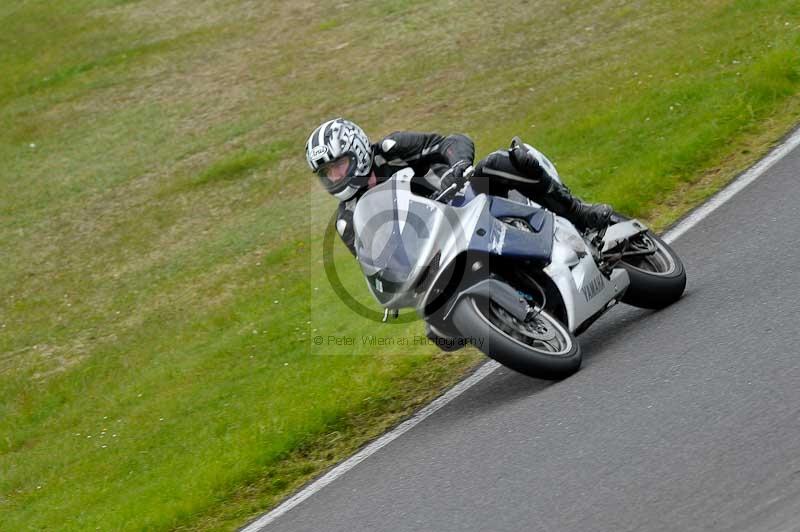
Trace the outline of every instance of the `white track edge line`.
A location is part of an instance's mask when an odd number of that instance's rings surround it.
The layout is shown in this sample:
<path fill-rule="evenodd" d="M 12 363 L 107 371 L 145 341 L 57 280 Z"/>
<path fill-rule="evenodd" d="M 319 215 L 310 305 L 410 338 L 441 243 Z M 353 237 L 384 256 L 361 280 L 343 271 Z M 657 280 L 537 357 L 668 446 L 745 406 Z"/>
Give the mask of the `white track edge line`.
<path fill-rule="evenodd" d="M 677 224 L 665 233 L 662 238 L 667 242 L 671 243 L 697 224 L 715 210 L 725 203 L 742 190 L 761 176 L 766 171 L 800 144 L 800 127 L 785 140 L 785 141 L 775 148 L 771 152 L 729 184 L 710 198 L 700 206 L 685 217 Z"/>
<path fill-rule="evenodd" d="M 392 430 L 372 442 L 266 514 L 243 528 L 240 532 L 257 532 L 304 501 L 379 450 L 411 429 L 492 373 L 501 365 L 491 359 L 481 366 L 471 375 Z M 670 244 L 758 178 L 772 166 L 800 144 L 800 129 L 797 129 L 793 134 L 761 160 L 692 212 L 661 237 Z"/>
<path fill-rule="evenodd" d="M 352 456 L 332 469 L 327 473 L 287 500 L 271 511 L 241 530 L 241 532 L 256 532 L 269 524 L 326 486 L 370 456 L 417 425 L 497 369 L 500 365 L 496 361 L 491 360 L 481 366 L 470 376 L 456 385 L 401 424 L 369 444 Z"/>

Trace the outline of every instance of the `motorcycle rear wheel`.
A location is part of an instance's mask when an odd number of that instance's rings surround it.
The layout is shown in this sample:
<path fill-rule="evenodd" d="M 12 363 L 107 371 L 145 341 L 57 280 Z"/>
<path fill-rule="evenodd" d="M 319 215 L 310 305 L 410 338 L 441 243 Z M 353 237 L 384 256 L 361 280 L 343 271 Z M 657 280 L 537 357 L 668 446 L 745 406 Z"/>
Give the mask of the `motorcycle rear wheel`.
<path fill-rule="evenodd" d="M 630 284 L 622 299 L 623 302 L 637 307 L 651 309 L 661 309 L 677 301 L 683 293 L 686 285 L 686 274 L 682 261 L 669 245 L 651 231 L 648 231 L 631 239 L 629 245 L 650 249 L 655 248 L 655 253 L 632 258 L 624 257 L 621 264 L 629 274 Z"/>
<path fill-rule="evenodd" d="M 580 347 L 576 338 L 561 322 L 544 310 L 525 322 L 515 318 L 491 299 L 467 296 L 458 303 L 453 314 L 453 323 L 465 338 L 469 339 L 485 354 L 503 365 L 528 376 L 555 380 L 565 378 L 579 369 L 582 359 Z"/>

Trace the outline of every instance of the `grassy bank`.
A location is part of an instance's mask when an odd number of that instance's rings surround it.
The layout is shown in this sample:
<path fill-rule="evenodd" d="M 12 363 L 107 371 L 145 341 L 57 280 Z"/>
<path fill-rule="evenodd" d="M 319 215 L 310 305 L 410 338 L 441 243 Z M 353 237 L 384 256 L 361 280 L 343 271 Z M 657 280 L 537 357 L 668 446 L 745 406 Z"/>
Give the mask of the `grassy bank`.
<path fill-rule="evenodd" d="M 230 529 L 271 504 L 448 385 L 479 359 L 475 352 L 441 357 L 432 346 L 370 346 L 368 335 L 397 339 L 421 334 L 420 323 L 379 326 L 348 311 L 324 279 L 319 252 L 322 230 L 335 206 L 309 177 L 301 153 L 306 134 L 323 119 L 342 114 L 364 125 L 376 137 L 398 129 L 469 132 L 483 155 L 518 134 L 550 155 L 572 189 L 588 199 L 609 201 L 623 211 L 664 225 L 758 157 L 800 118 L 800 5 L 793 1 L 625 2 L 461 2 L 456 9 L 448 2 L 311 2 L 60 0 L 1 5 L 0 81 L 0 529 Z M 369 304 L 355 264 L 337 243 L 337 262 L 344 285 Z M 317 335 L 354 338 L 352 345 L 314 345 Z"/>

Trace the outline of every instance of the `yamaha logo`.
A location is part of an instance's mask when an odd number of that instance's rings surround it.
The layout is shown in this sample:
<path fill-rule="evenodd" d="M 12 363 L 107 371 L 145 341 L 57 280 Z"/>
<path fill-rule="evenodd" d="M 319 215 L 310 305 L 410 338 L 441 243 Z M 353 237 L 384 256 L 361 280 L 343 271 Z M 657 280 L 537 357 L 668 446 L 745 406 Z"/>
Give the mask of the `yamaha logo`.
<path fill-rule="evenodd" d="M 603 288 L 605 284 L 602 275 L 598 275 L 598 276 L 588 283 L 588 284 L 581 288 L 581 292 L 585 298 L 587 302 L 596 296 Z"/>

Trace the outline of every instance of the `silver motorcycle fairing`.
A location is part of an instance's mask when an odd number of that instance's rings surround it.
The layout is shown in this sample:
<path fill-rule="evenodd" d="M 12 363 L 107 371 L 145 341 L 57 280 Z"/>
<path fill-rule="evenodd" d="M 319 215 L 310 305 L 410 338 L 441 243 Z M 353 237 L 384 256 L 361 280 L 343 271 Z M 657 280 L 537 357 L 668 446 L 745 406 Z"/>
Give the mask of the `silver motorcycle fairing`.
<path fill-rule="evenodd" d="M 631 282 L 627 272 L 621 268 L 613 269 L 610 279 L 599 271 L 586 242 L 571 222 L 562 217 L 555 216 L 555 234 L 553 251 L 550 264 L 543 270 L 554 282 L 563 301 L 567 316 L 567 325 L 572 333 L 586 322 L 620 298 Z M 611 236 L 611 247 L 618 244 L 624 239 L 642 232 L 637 228 L 642 225 L 635 220 L 615 224 L 608 227 L 603 242 L 608 242 Z M 536 202 L 513 190 L 512 194 L 514 200 L 528 205 L 539 206 Z M 603 245 L 605 250 L 609 245 Z"/>
<path fill-rule="evenodd" d="M 649 229 L 636 219 L 632 219 L 617 223 L 608 227 L 605 232 L 603 239 L 604 244 L 602 250 L 603 252 L 607 252 L 633 236 L 646 232 Z"/>
<path fill-rule="evenodd" d="M 470 240 L 488 200 L 486 195 L 478 195 L 462 207 L 455 207 L 413 194 L 410 189 L 411 172 L 400 174 L 368 191 L 359 202 L 354 213 L 357 253 L 371 293 L 386 308 L 416 307 L 421 314 L 449 263 L 469 246 Z M 567 327 L 573 332 L 586 322 L 595 317 L 619 299 L 630 284 L 628 273 L 622 268 L 614 269 L 609 280 L 598 268 L 583 238 L 570 222 L 560 217 L 555 217 L 553 246 L 550 264 L 541 270 L 551 278 L 559 292 L 567 315 Z M 401 265 L 392 290 L 385 290 L 385 282 L 376 275 L 388 265 L 373 260 L 374 256 L 382 253 L 391 235 L 402 240 L 402 245 L 411 247 L 413 259 Z M 416 293 L 414 289 L 437 253 L 440 253 L 439 268 L 423 294 Z M 423 238 L 403 239 L 405 234 L 418 231 L 403 231 L 406 224 L 414 225 L 415 209 L 425 218 Z M 615 239 L 634 233 L 635 224 L 622 222 L 608 228 L 607 233 Z M 373 228 L 375 234 L 363 241 L 361 236 L 370 234 L 369 224 L 376 221 L 382 213 L 386 219 L 396 218 L 396 224 L 388 224 L 390 231 Z M 393 206 L 390 214 L 386 208 L 387 204 Z"/>
<path fill-rule="evenodd" d="M 356 253 L 370 291 L 383 307 L 395 309 L 418 306 L 420 299 L 413 289 L 436 254 L 440 253 L 439 264 L 445 265 L 468 247 L 471 235 L 487 200 L 487 196 L 480 196 L 462 208 L 454 207 L 411 193 L 410 182 L 414 172 L 407 168 L 385 182 L 368 191 L 359 201 L 354 212 L 353 221 L 356 238 Z M 392 251 L 404 247 L 412 256 L 406 264 L 396 263 L 390 264 L 380 260 L 386 255 L 396 256 Z M 392 290 L 387 290 L 386 281 L 387 269 L 389 277 L 394 276 Z M 396 223 L 382 223 L 396 219 Z M 411 230 L 405 230 L 408 223 Z"/>
<path fill-rule="evenodd" d="M 588 320 L 594 317 L 619 299 L 630 284 L 628 272 L 621 268 L 614 269 L 609 279 L 599 270 L 585 241 L 570 222 L 560 217 L 556 217 L 554 247 L 551 263 L 543 270 L 553 281 L 558 289 L 565 307 L 568 321 L 567 325 L 572 333 Z"/>

